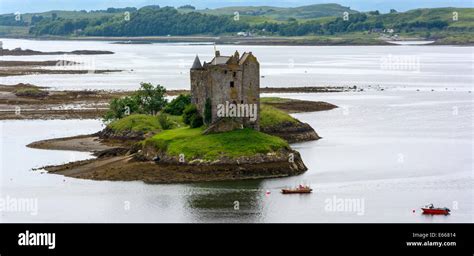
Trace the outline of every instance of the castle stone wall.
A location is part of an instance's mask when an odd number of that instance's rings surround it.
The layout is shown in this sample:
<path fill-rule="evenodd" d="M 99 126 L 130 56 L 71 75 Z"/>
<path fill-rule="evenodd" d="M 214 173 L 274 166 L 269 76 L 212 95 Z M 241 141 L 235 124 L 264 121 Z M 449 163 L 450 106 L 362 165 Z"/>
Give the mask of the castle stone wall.
<path fill-rule="evenodd" d="M 228 63 L 215 65 L 211 64 L 205 64 L 202 68 L 196 69 L 191 69 L 191 95 L 192 103 L 196 105 L 200 113 L 204 118 L 205 104 L 207 99 L 211 99 L 212 113 L 212 123 L 216 122 L 219 118 L 217 114 L 218 104 L 226 104 L 226 102 L 237 104 L 257 104 L 257 120 L 252 122 L 247 118 L 233 118 L 242 123 L 244 127 L 248 127 L 259 130 L 259 126 L 260 100 L 259 95 L 260 79 L 259 64 L 256 58 L 250 54 L 246 59 L 244 63 L 239 63 L 239 59 L 238 55 L 228 57 Z"/>

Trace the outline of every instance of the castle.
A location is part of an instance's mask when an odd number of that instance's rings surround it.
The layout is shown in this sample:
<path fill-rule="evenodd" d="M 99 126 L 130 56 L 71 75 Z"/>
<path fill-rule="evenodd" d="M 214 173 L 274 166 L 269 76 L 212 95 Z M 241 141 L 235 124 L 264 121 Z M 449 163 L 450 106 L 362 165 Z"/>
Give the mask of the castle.
<path fill-rule="evenodd" d="M 215 57 L 208 63 L 204 62 L 203 65 L 197 55 L 195 59 L 190 71 L 191 81 L 191 103 L 196 105 L 199 112 L 205 118 L 207 109 L 207 113 L 210 113 L 210 120 L 207 120 L 207 124 L 212 125 L 220 122 L 229 116 L 234 123 L 233 128 L 222 128 L 221 131 L 234 129 L 236 124 L 241 128 L 245 127 L 259 130 L 260 98 L 260 84 L 259 63 L 257 59 L 251 52 L 245 53 L 241 56 L 237 50 L 232 56 L 221 56 L 219 51 L 215 51 Z"/>

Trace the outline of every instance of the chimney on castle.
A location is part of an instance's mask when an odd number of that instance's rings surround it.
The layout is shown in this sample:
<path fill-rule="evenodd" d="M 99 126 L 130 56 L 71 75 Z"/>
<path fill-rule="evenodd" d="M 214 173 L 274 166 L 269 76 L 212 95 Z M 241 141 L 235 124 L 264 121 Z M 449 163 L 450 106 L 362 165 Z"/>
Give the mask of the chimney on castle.
<path fill-rule="evenodd" d="M 215 56 L 218 57 L 220 57 L 220 51 L 218 50 L 215 51 Z"/>
<path fill-rule="evenodd" d="M 240 59 L 240 55 L 238 51 L 236 50 L 234 54 L 234 59 L 235 57 L 238 61 Z"/>

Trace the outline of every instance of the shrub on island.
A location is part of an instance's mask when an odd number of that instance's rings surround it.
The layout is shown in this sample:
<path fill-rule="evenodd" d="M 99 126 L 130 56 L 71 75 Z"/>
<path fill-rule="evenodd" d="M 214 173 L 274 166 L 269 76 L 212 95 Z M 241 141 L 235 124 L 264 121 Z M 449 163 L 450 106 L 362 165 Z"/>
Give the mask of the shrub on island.
<path fill-rule="evenodd" d="M 139 141 L 144 139 L 147 137 L 165 130 L 176 128 L 183 126 L 182 117 L 180 116 L 173 116 L 162 113 L 158 115 L 134 114 L 118 119 L 109 123 L 105 129 L 99 133 L 99 136 L 104 139 L 128 140 L 132 141 Z"/>
<path fill-rule="evenodd" d="M 128 115 L 133 114 L 145 114 L 154 115 L 158 113 L 167 105 L 167 101 L 165 98 L 166 89 L 163 86 L 159 85 L 154 86 L 153 84 L 149 83 L 140 83 L 141 87 L 135 92 L 130 96 L 119 98 L 114 99 L 110 102 L 110 106 L 104 117 L 104 121 L 110 121 L 122 118 Z"/>
<path fill-rule="evenodd" d="M 141 132 L 146 133 L 152 131 L 162 130 L 159 120 L 157 116 L 148 115 L 144 114 L 132 114 L 134 115 L 127 116 L 123 118 L 116 120 L 106 126 L 116 132 L 128 131 L 137 132 Z"/>
<path fill-rule="evenodd" d="M 15 95 L 19 97 L 41 98 L 48 96 L 48 91 L 44 91 L 38 88 L 22 88 L 24 89 L 19 89 L 14 92 Z"/>
<path fill-rule="evenodd" d="M 166 106 L 163 111 L 171 115 L 182 115 L 185 108 L 190 104 L 191 104 L 191 96 L 188 94 L 180 94 L 168 104 Z"/>
<path fill-rule="evenodd" d="M 162 113 L 159 115 L 158 116 L 158 121 L 160 125 L 163 130 L 167 130 L 172 129 L 174 125 L 173 124 L 172 120 L 170 119 L 168 114 Z"/>
<path fill-rule="evenodd" d="M 196 106 L 194 104 L 190 104 L 184 109 L 183 114 L 183 122 L 193 128 L 201 127 L 203 125 L 203 121 L 202 117 L 199 113 Z"/>

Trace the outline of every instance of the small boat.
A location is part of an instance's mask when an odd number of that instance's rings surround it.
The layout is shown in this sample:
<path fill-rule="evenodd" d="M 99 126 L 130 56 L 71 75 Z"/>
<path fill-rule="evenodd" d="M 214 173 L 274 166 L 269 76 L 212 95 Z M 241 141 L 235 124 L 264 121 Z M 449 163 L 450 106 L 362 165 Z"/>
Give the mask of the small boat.
<path fill-rule="evenodd" d="M 450 213 L 450 209 L 445 207 L 443 208 L 436 208 L 432 205 L 434 204 L 430 204 L 422 208 L 423 214 L 438 215 L 449 215 Z"/>
<path fill-rule="evenodd" d="M 308 186 L 299 185 L 298 187 L 290 189 L 283 189 L 280 191 L 284 194 L 302 194 L 311 193 L 312 191 L 312 189 Z"/>

